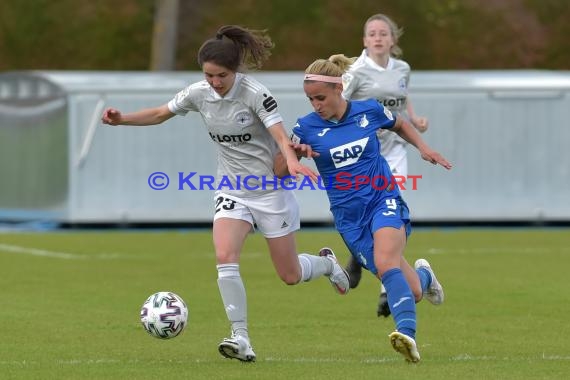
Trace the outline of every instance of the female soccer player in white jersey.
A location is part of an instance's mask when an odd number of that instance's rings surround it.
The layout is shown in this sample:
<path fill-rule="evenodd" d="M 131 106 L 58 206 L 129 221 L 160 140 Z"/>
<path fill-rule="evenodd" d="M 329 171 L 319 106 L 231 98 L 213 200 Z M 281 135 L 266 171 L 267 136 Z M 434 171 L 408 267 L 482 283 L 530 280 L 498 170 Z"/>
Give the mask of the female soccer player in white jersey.
<path fill-rule="evenodd" d="M 390 341 L 394 349 L 411 362 L 418 362 L 420 357 L 415 340 L 416 328 L 416 302 L 424 293 L 432 297 L 443 296 L 442 289 L 429 265 L 425 261 L 416 269 L 411 268 L 403 256 L 407 238 L 411 231 L 408 207 L 401 197 L 397 186 L 390 185 L 391 171 L 380 150 L 376 134 L 381 129 L 390 129 L 419 150 L 422 159 L 450 170 L 451 165 L 447 160 L 427 146 L 413 127 L 400 116 L 395 116 L 375 99 L 356 101 L 346 100 L 342 95 L 343 88 L 341 79 L 344 69 L 329 60 L 320 59 L 312 63 L 305 71 L 304 90 L 315 112 L 299 119 L 293 130 L 292 139 L 298 152 L 305 155 L 315 152 L 313 156 L 319 172 L 325 183 L 335 225 L 354 258 L 383 282 L 386 288 L 389 306 L 397 328 L 390 336 Z M 280 175 L 286 174 L 285 167 L 276 159 L 276 172 Z"/>
<path fill-rule="evenodd" d="M 410 78 L 410 67 L 408 63 L 399 59 L 403 54 L 397 43 L 403 32 L 392 19 L 383 14 L 374 14 L 364 23 L 364 30 L 363 43 L 365 48 L 343 76 L 343 95 L 348 99 L 366 99 L 373 98 L 379 101 L 394 114 L 407 116 L 412 125 L 420 132 L 424 132 L 428 127 L 427 119 L 416 115 L 408 98 L 408 85 Z M 378 134 L 381 144 L 381 153 L 387 161 L 394 176 L 407 177 L 407 160 L 406 141 L 396 134 L 381 129 Z M 362 268 L 355 259 L 351 258 L 346 268 L 349 274 L 351 288 L 355 288 L 360 281 Z M 380 299 L 377 311 L 378 316 L 388 317 L 390 312 L 387 304 L 385 291 L 382 285 L 380 293 Z M 330 58 L 343 59 L 341 55 Z"/>
<path fill-rule="evenodd" d="M 267 88 L 253 78 L 238 71 L 247 68 L 259 68 L 273 45 L 266 33 L 230 25 L 219 28 L 215 37 L 204 42 L 198 53 L 198 60 L 206 79 L 181 90 L 168 104 L 127 114 L 112 108 L 105 110 L 102 119 L 103 123 L 113 125 L 152 125 L 161 123 L 177 115 L 184 115 L 190 111 L 200 112 L 213 142 L 218 146 L 218 178 L 229 179 L 234 188 L 215 193 L 215 209 L 213 227 L 213 240 L 216 254 L 219 290 L 231 327 L 231 336 L 223 340 L 217 348 L 224 357 L 254 362 L 256 356 L 251 346 L 248 331 L 246 294 L 239 268 L 240 255 L 246 236 L 253 230 L 254 222 L 266 239 L 274 266 L 281 279 L 287 284 L 292 285 L 327 275 L 337 293 L 344 294 L 349 290 L 348 277 L 330 249 L 324 248 L 317 255 L 297 254 L 294 233 L 300 226 L 298 205 L 293 192 L 278 188 L 259 186 L 248 180 L 248 190 L 237 185 L 240 179 L 252 175 L 258 178 L 274 178 L 273 161 L 278 150 L 286 159 L 286 166 L 292 175 L 306 175 L 316 180 L 316 174 L 310 169 L 300 164 L 285 132 L 276 102 Z"/>

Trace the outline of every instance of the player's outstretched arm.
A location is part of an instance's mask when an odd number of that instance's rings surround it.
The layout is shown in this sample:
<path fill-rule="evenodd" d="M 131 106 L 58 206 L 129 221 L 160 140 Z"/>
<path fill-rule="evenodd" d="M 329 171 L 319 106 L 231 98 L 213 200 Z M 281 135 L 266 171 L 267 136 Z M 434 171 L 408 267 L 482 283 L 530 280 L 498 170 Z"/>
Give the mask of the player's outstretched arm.
<path fill-rule="evenodd" d="M 104 111 L 101 119 L 102 123 L 115 126 L 119 125 L 142 126 L 154 125 L 159 124 L 175 116 L 168 108 L 166 104 L 162 106 L 144 109 L 132 113 L 124 114 L 120 111 L 114 108 L 108 108 Z"/>
<path fill-rule="evenodd" d="M 453 166 L 443 156 L 429 147 L 423 140 L 417 131 L 406 121 L 400 117 L 397 117 L 395 125 L 391 130 L 401 136 L 405 140 L 418 149 L 422 158 L 423 159 L 433 164 L 438 164 L 449 170 Z"/>

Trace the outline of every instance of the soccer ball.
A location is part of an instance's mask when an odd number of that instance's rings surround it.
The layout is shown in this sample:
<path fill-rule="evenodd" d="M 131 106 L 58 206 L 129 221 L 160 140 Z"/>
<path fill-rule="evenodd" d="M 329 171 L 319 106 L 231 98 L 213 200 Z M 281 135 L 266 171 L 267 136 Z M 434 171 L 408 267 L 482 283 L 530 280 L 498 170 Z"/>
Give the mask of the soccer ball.
<path fill-rule="evenodd" d="M 154 337 L 161 339 L 171 339 L 181 334 L 186 326 L 188 318 L 188 309 L 181 297 L 171 292 L 157 292 L 149 297 L 144 303 L 141 309 L 140 316 L 141 322 L 145 330 Z"/>

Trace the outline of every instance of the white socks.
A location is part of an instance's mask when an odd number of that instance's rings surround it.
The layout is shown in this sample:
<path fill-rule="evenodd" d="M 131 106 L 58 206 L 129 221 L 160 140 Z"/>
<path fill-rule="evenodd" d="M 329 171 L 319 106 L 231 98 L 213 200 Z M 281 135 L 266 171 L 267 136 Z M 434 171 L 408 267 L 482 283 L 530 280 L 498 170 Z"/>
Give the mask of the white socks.
<path fill-rule="evenodd" d="M 227 316 L 231 324 L 232 332 L 237 335 L 241 335 L 248 338 L 247 321 L 247 305 L 246 292 L 239 271 L 239 264 L 222 264 L 217 266 L 218 274 L 218 278 L 217 282 Z"/>
<path fill-rule="evenodd" d="M 319 277 L 325 275 L 332 273 L 333 265 L 331 261 L 325 257 L 313 255 L 303 253 L 298 255 L 299 261 L 301 268 L 301 281 L 310 281 Z"/>
<path fill-rule="evenodd" d="M 231 324 L 232 332 L 237 335 L 241 335 L 249 338 L 248 334 L 247 319 L 247 301 L 245 288 L 239 270 L 239 264 L 232 263 L 217 265 L 218 277 L 217 281 L 227 317 Z M 333 269 L 333 265 L 330 260 L 324 257 L 304 253 L 298 255 L 299 262 L 301 269 L 301 281 L 306 282 L 331 273 Z"/>

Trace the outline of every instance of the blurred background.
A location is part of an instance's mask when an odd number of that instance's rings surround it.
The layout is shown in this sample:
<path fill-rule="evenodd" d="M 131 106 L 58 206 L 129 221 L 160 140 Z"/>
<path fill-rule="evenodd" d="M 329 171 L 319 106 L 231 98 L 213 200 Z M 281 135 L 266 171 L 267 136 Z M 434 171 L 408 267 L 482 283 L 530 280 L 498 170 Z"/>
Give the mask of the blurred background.
<path fill-rule="evenodd" d="M 356 57 L 362 50 L 363 23 L 375 13 L 386 13 L 405 31 L 399 43 L 412 70 L 409 94 L 417 113 L 430 119 L 430 128 L 423 138 L 456 165 L 450 173 L 426 164 L 410 149 L 409 174 L 422 176 L 416 191 L 405 192 L 415 220 L 420 223 L 486 223 L 567 224 L 570 220 L 570 126 L 570 3 L 566 0 L 405 0 L 401 1 L 357 0 L 265 0 L 146 0 L 100 1 L 68 0 L 2 0 L 0 8 L 0 222 L 50 221 L 66 225 L 85 224 L 210 223 L 212 191 L 179 191 L 174 184 L 179 173 L 215 174 L 216 153 L 197 113 L 167 121 L 168 128 L 110 128 L 101 126 L 100 117 L 104 107 L 113 106 L 126 112 L 166 103 L 182 88 L 203 78 L 196 61 L 197 49 L 223 25 L 236 24 L 253 29 L 267 29 L 276 45 L 262 71 L 251 73 L 265 84 L 278 100 L 287 128 L 311 109 L 302 92 L 302 72 L 311 61 L 338 53 Z M 298 191 L 304 223 L 331 223 L 328 203 L 323 191 Z M 173 181 L 169 188 L 159 192 L 148 187 L 149 174 L 162 171 Z"/>
<path fill-rule="evenodd" d="M 111 0 L 88 1 L 84 0 L 2 0 L 0 4 L 0 70 L 48 69 L 53 70 L 147 70 L 159 65 L 153 61 L 153 33 L 161 34 L 160 47 L 155 47 L 155 53 L 170 49 L 174 57 L 170 70 L 197 70 L 196 51 L 204 40 L 211 37 L 220 25 L 236 24 L 256 29 L 268 29 L 275 43 L 273 57 L 265 66 L 265 70 L 301 70 L 317 57 L 326 57 L 338 51 L 352 56 L 360 54 L 364 20 L 376 13 L 386 13 L 405 30 L 400 44 L 412 69 L 425 70 L 493 69 L 515 69 L 532 68 L 568 70 L 570 65 L 570 3 L 566 0 L 411 0 L 390 1 L 378 0 L 274 0 L 270 1 L 256 0 L 124 0 L 119 2 Z"/>

